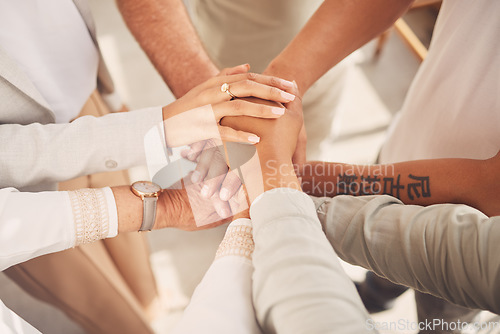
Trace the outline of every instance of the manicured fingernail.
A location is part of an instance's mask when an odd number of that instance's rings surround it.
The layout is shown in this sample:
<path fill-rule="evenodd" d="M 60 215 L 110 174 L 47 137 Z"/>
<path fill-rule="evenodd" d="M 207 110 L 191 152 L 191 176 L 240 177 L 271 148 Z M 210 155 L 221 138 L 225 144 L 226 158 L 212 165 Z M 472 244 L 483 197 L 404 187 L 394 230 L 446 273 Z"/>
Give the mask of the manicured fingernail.
<path fill-rule="evenodd" d="M 209 187 L 206 185 L 204 185 L 201 191 L 201 193 L 202 197 L 207 198 L 209 197 Z"/>
<path fill-rule="evenodd" d="M 200 172 L 195 170 L 192 175 L 191 178 L 192 183 L 196 183 L 200 181 L 201 175 L 201 173 Z"/>
<path fill-rule="evenodd" d="M 282 85 L 287 88 L 292 88 L 294 87 L 294 83 L 290 81 L 284 80 L 282 80 Z"/>
<path fill-rule="evenodd" d="M 282 91 L 281 94 L 281 96 L 285 99 L 289 101 L 293 101 L 295 99 L 295 95 L 285 92 Z"/>
<path fill-rule="evenodd" d="M 252 135 L 248 137 L 248 141 L 252 143 L 256 143 L 255 144 L 260 142 L 260 138 L 258 136 Z"/>
<path fill-rule="evenodd" d="M 190 150 L 188 154 L 188 156 L 187 154 L 189 160 L 194 160 L 195 156 L 195 152 L 192 150 Z"/>
<path fill-rule="evenodd" d="M 229 199 L 229 193 L 228 189 L 224 188 L 222 188 L 219 195 L 220 199 L 224 201 L 228 201 Z"/>
<path fill-rule="evenodd" d="M 279 115 L 283 115 L 285 112 L 285 108 L 277 107 L 272 107 L 271 109 L 273 114 Z"/>
<path fill-rule="evenodd" d="M 295 80 L 293 80 L 293 84 L 295 88 L 298 88 L 298 86 Z"/>

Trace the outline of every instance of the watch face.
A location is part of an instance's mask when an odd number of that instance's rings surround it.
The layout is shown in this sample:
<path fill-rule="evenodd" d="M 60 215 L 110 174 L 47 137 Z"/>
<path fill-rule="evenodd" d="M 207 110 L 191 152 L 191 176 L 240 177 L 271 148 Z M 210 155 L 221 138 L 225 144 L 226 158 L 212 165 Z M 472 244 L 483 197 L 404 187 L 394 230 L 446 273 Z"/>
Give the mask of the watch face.
<path fill-rule="evenodd" d="M 154 183 L 147 181 L 141 181 L 133 183 L 133 186 L 136 190 L 142 193 L 149 194 L 158 193 L 161 189 L 161 187 Z"/>

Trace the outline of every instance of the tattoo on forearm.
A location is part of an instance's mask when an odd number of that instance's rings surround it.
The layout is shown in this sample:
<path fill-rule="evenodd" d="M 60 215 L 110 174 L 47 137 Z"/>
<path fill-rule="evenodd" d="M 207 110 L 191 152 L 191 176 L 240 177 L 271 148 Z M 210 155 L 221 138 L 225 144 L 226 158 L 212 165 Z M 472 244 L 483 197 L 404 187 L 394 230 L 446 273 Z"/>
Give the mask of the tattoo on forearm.
<path fill-rule="evenodd" d="M 431 197 L 430 182 L 429 176 L 416 176 L 409 173 L 408 178 L 413 181 L 410 181 L 406 184 L 402 184 L 400 174 L 394 177 L 364 176 L 358 176 L 354 174 L 351 175 L 343 173 L 337 177 L 337 195 L 352 195 L 356 196 L 365 195 L 387 194 L 399 198 L 401 198 L 402 193 L 406 190 L 408 198 L 411 200 L 422 197 L 424 198 Z"/>

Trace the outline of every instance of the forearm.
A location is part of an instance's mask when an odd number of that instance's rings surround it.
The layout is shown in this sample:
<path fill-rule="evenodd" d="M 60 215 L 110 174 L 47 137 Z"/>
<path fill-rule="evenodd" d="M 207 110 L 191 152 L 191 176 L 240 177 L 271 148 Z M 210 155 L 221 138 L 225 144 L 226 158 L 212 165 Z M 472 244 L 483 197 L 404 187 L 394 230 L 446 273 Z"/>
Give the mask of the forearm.
<path fill-rule="evenodd" d="M 498 197 L 493 190 L 500 185 L 500 181 L 494 168 L 498 164 L 495 159 L 483 160 L 461 159 L 434 159 L 414 161 L 383 165 L 354 165 L 338 163 L 311 162 L 301 166 L 298 173 L 302 178 L 302 186 L 305 192 L 311 195 L 332 197 L 341 194 L 356 196 L 386 194 L 399 198 L 404 204 L 428 205 L 440 203 L 461 203 L 471 205 L 484 211 L 488 214 L 500 213 L 498 206 L 491 206 L 487 203 Z"/>
<path fill-rule="evenodd" d="M 191 22 L 182 0 L 117 0 L 118 6 L 127 25 L 157 70 L 176 97 L 181 97 L 192 88 L 217 74 L 218 70 L 208 56 Z"/>
<path fill-rule="evenodd" d="M 354 0 L 326 0 L 311 18 L 306 25 L 294 39 L 269 65 L 265 73 L 279 76 L 291 80 L 296 80 L 302 96 L 314 82 L 336 64 L 348 55 L 390 27 L 408 8 L 413 0 L 376 0 L 370 1 Z"/>
<path fill-rule="evenodd" d="M 430 207 L 408 206 L 393 198 L 385 196 L 353 197 L 345 196 L 331 199 L 316 199 L 316 206 L 323 202 L 320 218 L 326 235 L 337 253 L 342 259 L 352 264 L 361 266 L 395 282 L 437 296 L 466 307 L 486 309 L 496 313 L 500 311 L 500 299 L 499 290 L 500 261 L 496 255 L 498 251 L 498 238 L 500 234 L 500 217 L 489 218 L 475 209 L 462 205 L 437 205 Z"/>

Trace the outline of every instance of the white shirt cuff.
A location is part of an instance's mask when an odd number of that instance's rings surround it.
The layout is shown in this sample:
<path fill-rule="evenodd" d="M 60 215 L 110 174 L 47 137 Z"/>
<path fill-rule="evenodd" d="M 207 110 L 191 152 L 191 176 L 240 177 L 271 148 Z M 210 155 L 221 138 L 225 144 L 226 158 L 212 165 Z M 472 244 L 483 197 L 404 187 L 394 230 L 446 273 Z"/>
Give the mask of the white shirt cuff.
<path fill-rule="evenodd" d="M 112 238 L 117 236 L 118 232 L 118 220 L 117 209 L 115 199 L 112 191 L 111 188 L 107 187 L 102 189 L 104 193 L 105 199 L 107 203 L 109 222 L 109 229 L 108 234 L 106 238 Z"/>

